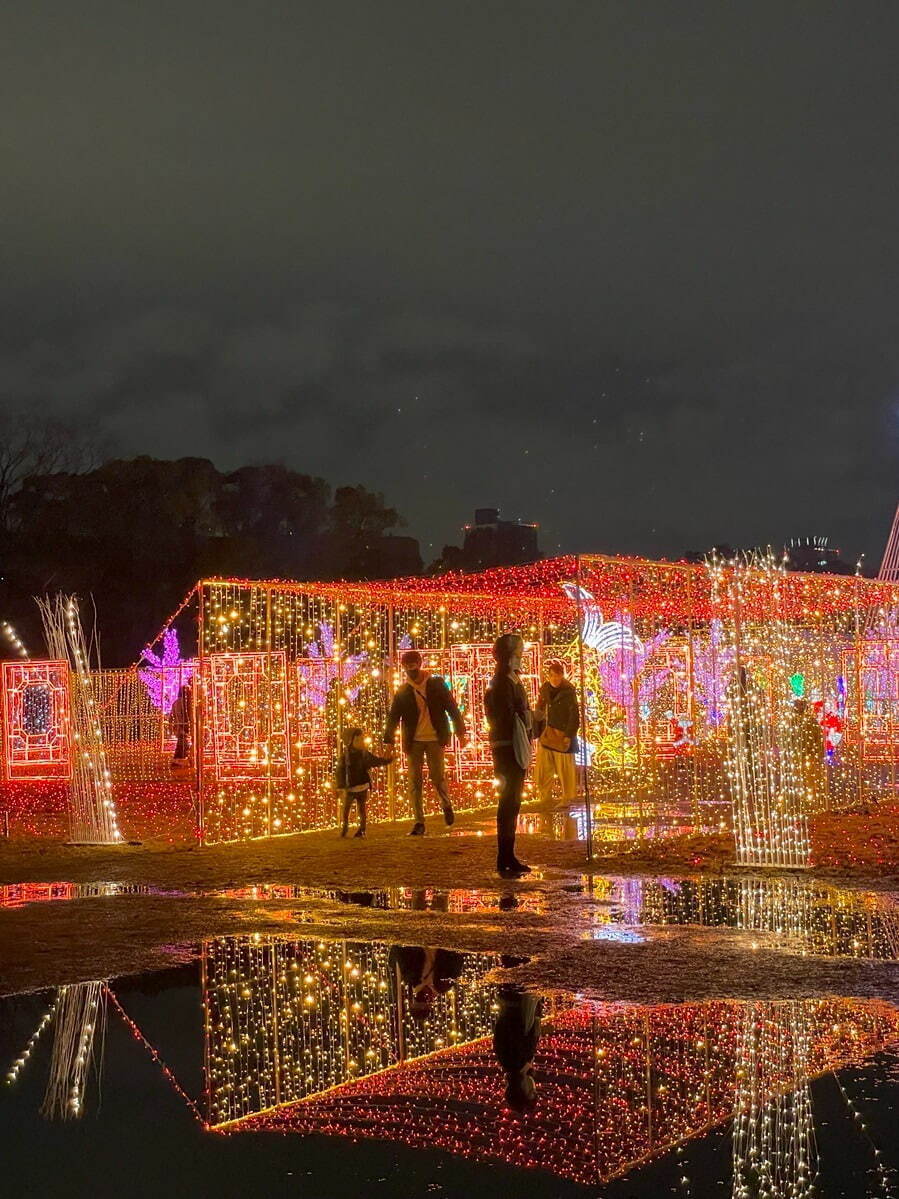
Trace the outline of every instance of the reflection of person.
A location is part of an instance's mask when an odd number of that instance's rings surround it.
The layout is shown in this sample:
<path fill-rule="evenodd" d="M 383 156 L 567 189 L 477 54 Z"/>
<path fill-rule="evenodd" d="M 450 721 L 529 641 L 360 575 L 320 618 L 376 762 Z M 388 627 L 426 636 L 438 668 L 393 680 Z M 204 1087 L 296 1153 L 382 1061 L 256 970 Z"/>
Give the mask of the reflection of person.
<path fill-rule="evenodd" d="M 446 824 L 451 825 L 455 818 L 445 776 L 445 750 L 451 740 L 451 725 L 464 748 L 467 737 L 465 723 L 450 689 L 443 679 L 422 671 L 422 655 L 415 649 L 402 653 L 401 662 L 408 680 L 399 687 L 393 698 L 384 733 L 384 743 L 392 744 L 397 727 L 402 723 L 402 745 L 407 758 L 409 794 L 414 812 L 414 824 L 410 835 L 419 836 L 425 833 L 423 800 L 424 763 L 426 759 L 431 782 L 441 801 Z"/>
<path fill-rule="evenodd" d="M 523 639 L 516 634 L 504 634 L 495 643 L 493 653 L 496 669 L 485 693 L 484 701 L 495 773 L 500 783 L 497 811 L 497 871 L 505 877 L 516 877 L 530 872 L 530 868 L 518 860 L 514 853 L 516 825 L 521 803 L 523 786 L 530 759 L 530 743 L 532 716 L 526 694 L 518 673 L 524 648 Z"/>
<path fill-rule="evenodd" d="M 379 757 L 370 752 L 365 746 L 363 731 L 357 727 L 346 730 L 344 749 L 339 760 L 335 776 L 335 785 L 342 800 L 341 837 L 347 837 L 349 816 L 353 804 L 357 804 L 359 815 L 359 825 L 355 837 L 360 838 L 366 835 L 366 807 L 371 784 L 370 771 L 372 767 L 387 766 L 392 759 L 392 754 L 388 757 Z"/>
<path fill-rule="evenodd" d="M 546 663 L 547 681 L 541 686 L 534 716 L 539 728 L 536 764 L 536 785 L 539 799 L 546 804 L 551 798 L 554 778 L 558 777 L 561 787 L 563 805 L 575 801 L 577 794 L 575 756 L 578 748 L 576 735 L 580 722 L 579 704 L 575 688 L 566 677 L 564 664 L 558 659 L 551 659 Z"/>
<path fill-rule="evenodd" d="M 175 735 L 176 741 L 172 762 L 173 766 L 182 765 L 188 761 L 191 743 L 192 705 L 192 684 L 188 681 L 182 685 L 172 706 L 170 714 L 171 728 Z"/>
<path fill-rule="evenodd" d="M 409 1012 L 416 1020 L 425 1021 L 431 1013 L 437 996 L 448 993 L 460 977 L 463 967 L 463 956 L 457 952 L 440 948 L 413 946 L 394 946 L 389 950 L 388 963 L 399 979 L 410 991 Z"/>
<path fill-rule="evenodd" d="M 505 1099 L 508 1107 L 519 1112 L 533 1107 L 536 1102 L 536 1086 L 533 1076 L 534 1059 L 540 1037 L 543 1001 L 541 997 L 531 994 L 512 984 L 501 984 L 498 996 L 499 1010 L 494 1028 L 493 1046 L 495 1055 L 504 1072 L 506 1080 Z M 519 959 L 504 959 L 503 965 L 519 965 Z"/>

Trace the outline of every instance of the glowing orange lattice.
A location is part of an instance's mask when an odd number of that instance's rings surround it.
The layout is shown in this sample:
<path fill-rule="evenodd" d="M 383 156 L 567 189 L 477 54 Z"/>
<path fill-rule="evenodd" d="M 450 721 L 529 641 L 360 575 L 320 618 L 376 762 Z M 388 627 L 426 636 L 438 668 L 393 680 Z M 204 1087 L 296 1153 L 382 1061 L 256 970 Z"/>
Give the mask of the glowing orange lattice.
<path fill-rule="evenodd" d="M 9 781 L 37 781 L 67 779 L 71 776 L 71 730 L 68 682 L 68 664 L 64 661 L 3 662 L 3 752 L 5 776 Z"/>
<path fill-rule="evenodd" d="M 286 723 L 287 697 L 285 652 L 277 651 L 270 653 L 224 653 L 210 655 L 208 659 L 208 702 L 215 773 L 218 779 L 238 779 L 287 778 L 290 771 Z"/>

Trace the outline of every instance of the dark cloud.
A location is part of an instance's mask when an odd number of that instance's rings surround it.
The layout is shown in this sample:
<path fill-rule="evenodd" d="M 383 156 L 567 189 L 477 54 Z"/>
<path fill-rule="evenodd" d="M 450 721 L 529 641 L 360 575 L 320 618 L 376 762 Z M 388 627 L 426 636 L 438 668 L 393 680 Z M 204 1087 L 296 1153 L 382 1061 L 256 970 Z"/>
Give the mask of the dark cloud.
<path fill-rule="evenodd" d="M 828 532 L 851 552 L 878 553 L 896 496 L 899 344 L 895 51 L 899 13 L 891 4 L 661 2 L 436 4 L 425 0 L 317 5 L 166 0 L 152 6 L 40 0 L 7 13 L 0 50 L 3 242 L 0 246 L 0 397 L 11 407 L 40 405 L 77 416 L 126 452 L 209 455 L 224 467 L 268 459 L 383 490 L 426 544 L 438 548 L 479 503 L 541 521 L 545 547 L 676 553 L 717 540 L 740 542 Z"/>

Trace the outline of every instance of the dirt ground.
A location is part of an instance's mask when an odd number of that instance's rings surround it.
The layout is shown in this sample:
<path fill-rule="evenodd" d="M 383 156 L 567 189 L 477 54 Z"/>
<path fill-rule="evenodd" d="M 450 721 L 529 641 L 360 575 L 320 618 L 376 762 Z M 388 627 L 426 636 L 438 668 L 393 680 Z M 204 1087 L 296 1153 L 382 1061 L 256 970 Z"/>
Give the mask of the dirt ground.
<path fill-rule="evenodd" d="M 536 869 L 523 881 L 509 884 L 496 878 L 489 813 L 462 815 L 451 831 L 432 821 L 425 839 L 409 839 L 406 824 L 373 826 L 366 840 L 342 840 L 332 831 L 238 845 L 178 847 L 151 843 L 113 847 L 75 847 L 45 839 L 0 843 L 0 885 L 47 882 L 129 884 L 146 892 L 0 906 L 0 994 L 157 969 L 192 956 L 201 939 L 231 934 L 274 934 L 383 939 L 526 956 L 521 977 L 545 989 L 572 989 L 604 998 L 651 1002 L 730 995 L 768 997 L 838 992 L 856 995 L 899 996 L 899 965 L 846 960 L 810 959 L 748 946 L 745 938 L 731 930 L 663 928 L 629 943 L 594 939 L 594 912 L 603 903 L 592 893 L 591 878 L 601 875 L 692 875 L 733 871 L 733 847 L 728 838 L 681 838 L 644 843 L 626 852 L 598 850 L 588 864 L 583 843 L 520 835 L 518 853 Z M 891 857 L 897 813 L 857 813 L 821 824 L 815 835 L 830 856 L 811 872 L 850 885 L 899 890 L 899 853 Z M 317 893 L 266 898 L 246 889 L 266 885 L 358 891 L 398 887 L 480 891 L 482 910 L 456 912 L 383 910 L 354 906 Z"/>

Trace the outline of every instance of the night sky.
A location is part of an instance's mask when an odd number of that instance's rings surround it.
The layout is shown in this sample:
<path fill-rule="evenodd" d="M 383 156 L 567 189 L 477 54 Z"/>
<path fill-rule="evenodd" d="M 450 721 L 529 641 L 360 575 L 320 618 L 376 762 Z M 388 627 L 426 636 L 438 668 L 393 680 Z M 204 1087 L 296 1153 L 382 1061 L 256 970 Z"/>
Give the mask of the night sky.
<path fill-rule="evenodd" d="M 122 455 L 210 456 L 222 469 L 267 460 L 385 492 L 431 558 L 480 504 L 541 522 L 543 549 L 679 554 L 724 540 L 738 545 L 825 533 L 848 554 L 879 558 L 899 492 L 899 165 L 897 161 L 899 8 L 894 2 L 768 2 L 405 0 L 239 0 L 18 0 L 5 8 L 0 46 L 0 403 L 73 417 Z"/>

